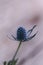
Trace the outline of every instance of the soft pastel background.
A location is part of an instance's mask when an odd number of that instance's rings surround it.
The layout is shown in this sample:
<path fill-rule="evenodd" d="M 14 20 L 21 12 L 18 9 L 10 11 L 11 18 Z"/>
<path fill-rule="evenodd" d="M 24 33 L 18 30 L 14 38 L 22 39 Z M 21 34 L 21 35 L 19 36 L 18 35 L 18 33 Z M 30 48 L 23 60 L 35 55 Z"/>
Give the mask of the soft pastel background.
<path fill-rule="evenodd" d="M 43 65 L 43 0 L 0 0 L 0 65 L 3 65 L 3 63 L 5 60 L 8 61 L 12 59 L 15 52 L 18 46 L 19 42 L 18 41 L 14 41 L 8 38 L 8 36 L 11 37 L 10 33 L 15 35 L 16 37 L 16 31 L 19 26 L 22 26 L 26 28 L 26 30 L 31 29 L 36 23 L 37 25 L 37 26 L 33 32 L 32 34 L 34 34 L 38 29 L 38 32 L 36 36 L 31 40 L 27 42 L 22 43 L 21 47 L 17 55 L 17 59 L 19 56 L 19 60 L 17 64 L 18 65 Z"/>

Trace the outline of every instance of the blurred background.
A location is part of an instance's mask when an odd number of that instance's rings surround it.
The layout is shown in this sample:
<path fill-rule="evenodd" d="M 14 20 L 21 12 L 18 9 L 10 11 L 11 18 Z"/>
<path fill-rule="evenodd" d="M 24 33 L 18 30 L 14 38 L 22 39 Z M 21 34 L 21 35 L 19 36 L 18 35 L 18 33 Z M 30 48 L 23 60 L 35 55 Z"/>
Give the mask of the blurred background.
<path fill-rule="evenodd" d="M 32 34 L 33 34 L 37 31 L 38 31 L 37 35 L 31 40 L 27 42 L 23 42 L 19 51 L 17 55 L 17 58 L 19 58 L 19 60 L 17 64 L 18 65 L 43 65 L 43 0 L 0 0 L 0 65 L 3 65 L 3 62 L 6 60 L 7 61 L 11 60 L 18 46 L 19 42 L 14 40 L 14 41 L 8 38 L 7 36 L 9 36 L 11 39 L 11 35 L 12 33 L 15 37 L 16 35 L 16 29 L 17 31 L 18 27 L 20 27 L 20 26 L 25 28 L 27 30 L 31 29 L 34 25 L 38 25 L 37 26 L 34 30 Z"/>

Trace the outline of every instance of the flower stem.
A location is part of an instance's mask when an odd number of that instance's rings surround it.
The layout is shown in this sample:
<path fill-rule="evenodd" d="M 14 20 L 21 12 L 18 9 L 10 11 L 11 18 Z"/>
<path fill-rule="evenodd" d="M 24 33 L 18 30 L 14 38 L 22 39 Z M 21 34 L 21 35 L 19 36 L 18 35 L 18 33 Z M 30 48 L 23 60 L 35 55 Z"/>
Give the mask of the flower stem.
<path fill-rule="evenodd" d="M 21 45 L 21 40 L 16 51 L 14 57 L 13 55 L 13 60 L 14 60 L 18 52 Z"/>

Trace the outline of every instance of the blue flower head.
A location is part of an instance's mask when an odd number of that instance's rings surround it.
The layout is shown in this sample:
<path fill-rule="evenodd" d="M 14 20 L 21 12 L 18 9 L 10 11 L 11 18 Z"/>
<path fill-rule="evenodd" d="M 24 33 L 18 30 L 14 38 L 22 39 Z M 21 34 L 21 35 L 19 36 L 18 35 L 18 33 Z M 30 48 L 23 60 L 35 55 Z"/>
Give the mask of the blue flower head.
<path fill-rule="evenodd" d="M 36 32 L 34 35 L 30 36 L 32 32 L 36 26 L 35 24 L 33 27 L 33 28 L 27 31 L 22 27 L 19 27 L 17 30 L 17 37 L 15 37 L 12 35 L 10 36 L 14 37 L 12 38 L 18 41 L 22 41 L 22 42 L 30 40 L 34 37 L 36 37 L 34 36 L 38 33 Z M 27 37 L 27 35 L 28 35 L 28 36 Z"/>
<path fill-rule="evenodd" d="M 21 39 L 21 41 L 25 39 L 26 39 L 26 31 L 23 27 L 19 27 L 17 31 L 17 38 L 20 42 Z"/>

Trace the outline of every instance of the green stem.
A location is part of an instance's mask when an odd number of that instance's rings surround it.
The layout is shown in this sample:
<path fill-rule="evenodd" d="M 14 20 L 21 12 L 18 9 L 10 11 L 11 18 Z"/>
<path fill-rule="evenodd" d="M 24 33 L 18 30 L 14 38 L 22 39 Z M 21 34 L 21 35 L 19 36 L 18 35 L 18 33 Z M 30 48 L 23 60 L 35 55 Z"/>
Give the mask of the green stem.
<path fill-rule="evenodd" d="M 18 52 L 21 45 L 21 40 L 16 51 L 14 57 L 13 55 L 13 60 L 14 60 Z"/>

